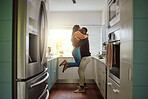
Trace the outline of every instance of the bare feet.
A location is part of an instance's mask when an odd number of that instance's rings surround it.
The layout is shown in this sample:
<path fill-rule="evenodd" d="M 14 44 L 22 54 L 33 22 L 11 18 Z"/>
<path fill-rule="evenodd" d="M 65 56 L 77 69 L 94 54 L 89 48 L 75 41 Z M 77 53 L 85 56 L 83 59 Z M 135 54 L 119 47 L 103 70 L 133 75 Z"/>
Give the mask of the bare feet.
<path fill-rule="evenodd" d="M 58 66 L 61 66 L 67 64 L 67 61 L 65 60 Z"/>
<path fill-rule="evenodd" d="M 66 63 L 63 68 L 62 74 L 63 72 L 64 74 L 64 72 L 68 67 Z"/>

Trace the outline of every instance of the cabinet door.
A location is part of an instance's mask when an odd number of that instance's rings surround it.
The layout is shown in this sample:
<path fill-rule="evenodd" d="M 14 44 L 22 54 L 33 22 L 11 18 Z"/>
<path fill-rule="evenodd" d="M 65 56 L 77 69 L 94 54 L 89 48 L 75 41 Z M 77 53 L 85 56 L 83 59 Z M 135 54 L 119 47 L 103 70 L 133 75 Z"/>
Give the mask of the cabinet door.
<path fill-rule="evenodd" d="M 52 85 L 52 64 L 50 60 L 47 65 L 48 69 L 49 76 L 48 81 L 48 85 L 49 91 L 51 89 Z"/>
<path fill-rule="evenodd" d="M 73 68 L 69 68 L 63 73 L 62 74 L 63 66 L 60 66 L 59 68 L 59 64 L 63 62 L 65 60 L 67 60 L 67 62 L 72 62 L 73 60 L 73 58 L 71 57 L 66 57 L 68 58 L 64 57 L 60 57 L 58 61 L 58 79 L 73 79 Z"/>
<path fill-rule="evenodd" d="M 93 71 L 94 75 L 93 73 L 93 78 L 98 86 L 97 74 L 97 60 L 95 59 L 91 60 L 93 61 Z"/>
<path fill-rule="evenodd" d="M 121 71 L 120 75 L 121 73 L 120 78 L 120 82 L 122 94 L 122 97 L 125 99 L 131 99 L 132 97 L 132 68 L 131 64 L 124 62 L 121 61 L 121 68 L 120 71 Z"/>
<path fill-rule="evenodd" d="M 97 66 L 97 70 L 98 82 L 98 86 L 100 90 L 103 97 L 105 98 L 106 82 L 106 71 L 105 66 L 106 68 L 105 64 L 104 64 L 100 61 L 98 59 Z"/>
<path fill-rule="evenodd" d="M 58 59 L 55 59 L 55 65 L 56 77 L 56 81 L 58 78 Z"/>
<path fill-rule="evenodd" d="M 49 77 L 48 81 L 49 91 L 55 83 L 57 79 L 57 75 L 58 73 L 57 69 L 58 71 L 57 66 L 58 63 L 56 62 L 58 62 L 57 59 L 55 59 L 48 62 L 48 69 Z"/>
<path fill-rule="evenodd" d="M 56 82 L 57 78 L 57 59 L 53 59 L 55 60 L 52 60 L 52 83 L 54 84 Z"/>

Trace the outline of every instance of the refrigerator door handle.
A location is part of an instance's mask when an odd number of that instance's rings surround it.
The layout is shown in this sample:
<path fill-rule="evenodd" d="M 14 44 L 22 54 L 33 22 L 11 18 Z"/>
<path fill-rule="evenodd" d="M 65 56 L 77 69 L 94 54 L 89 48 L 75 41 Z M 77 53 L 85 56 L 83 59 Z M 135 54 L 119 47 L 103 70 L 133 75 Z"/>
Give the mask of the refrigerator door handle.
<path fill-rule="evenodd" d="M 42 83 L 48 79 L 49 75 L 49 74 L 50 73 L 46 72 L 46 77 L 43 79 L 37 82 L 31 84 L 30 87 L 31 88 L 36 86 Z"/>
<path fill-rule="evenodd" d="M 49 97 L 49 90 L 47 88 L 46 93 L 46 98 L 44 99 L 48 99 Z"/>

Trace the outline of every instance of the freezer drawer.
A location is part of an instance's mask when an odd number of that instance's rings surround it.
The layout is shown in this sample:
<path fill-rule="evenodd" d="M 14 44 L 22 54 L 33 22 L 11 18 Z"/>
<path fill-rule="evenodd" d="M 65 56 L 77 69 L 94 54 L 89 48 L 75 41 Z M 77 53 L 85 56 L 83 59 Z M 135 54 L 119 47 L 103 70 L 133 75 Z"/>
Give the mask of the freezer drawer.
<path fill-rule="evenodd" d="M 44 72 L 37 76 L 33 78 L 23 82 L 17 82 L 17 99 L 42 99 L 44 97 L 45 99 L 45 93 L 47 98 L 48 96 L 49 98 L 48 84 L 47 82 L 49 75 L 47 71 L 45 72 Z"/>

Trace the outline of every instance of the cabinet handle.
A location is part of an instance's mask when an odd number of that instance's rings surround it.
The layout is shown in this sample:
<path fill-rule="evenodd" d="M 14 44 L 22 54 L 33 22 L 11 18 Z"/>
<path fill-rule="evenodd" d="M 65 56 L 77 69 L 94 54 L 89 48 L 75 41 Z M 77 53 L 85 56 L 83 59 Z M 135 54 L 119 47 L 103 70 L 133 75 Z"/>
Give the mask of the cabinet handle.
<path fill-rule="evenodd" d="M 119 93 L 120 91 L 117 89 L 113 89 L 114 94 L 115 93 Z"/>
<path fill-rule="evenodd" d="M 130 67 L 129 72 L 129 81 L 131 81 L 132 80 L 131 69 Z"/>
<path fill-rule="evenodd" d="M 108 86 L 112 86 L 112 83 L 107 83 Z"/>

